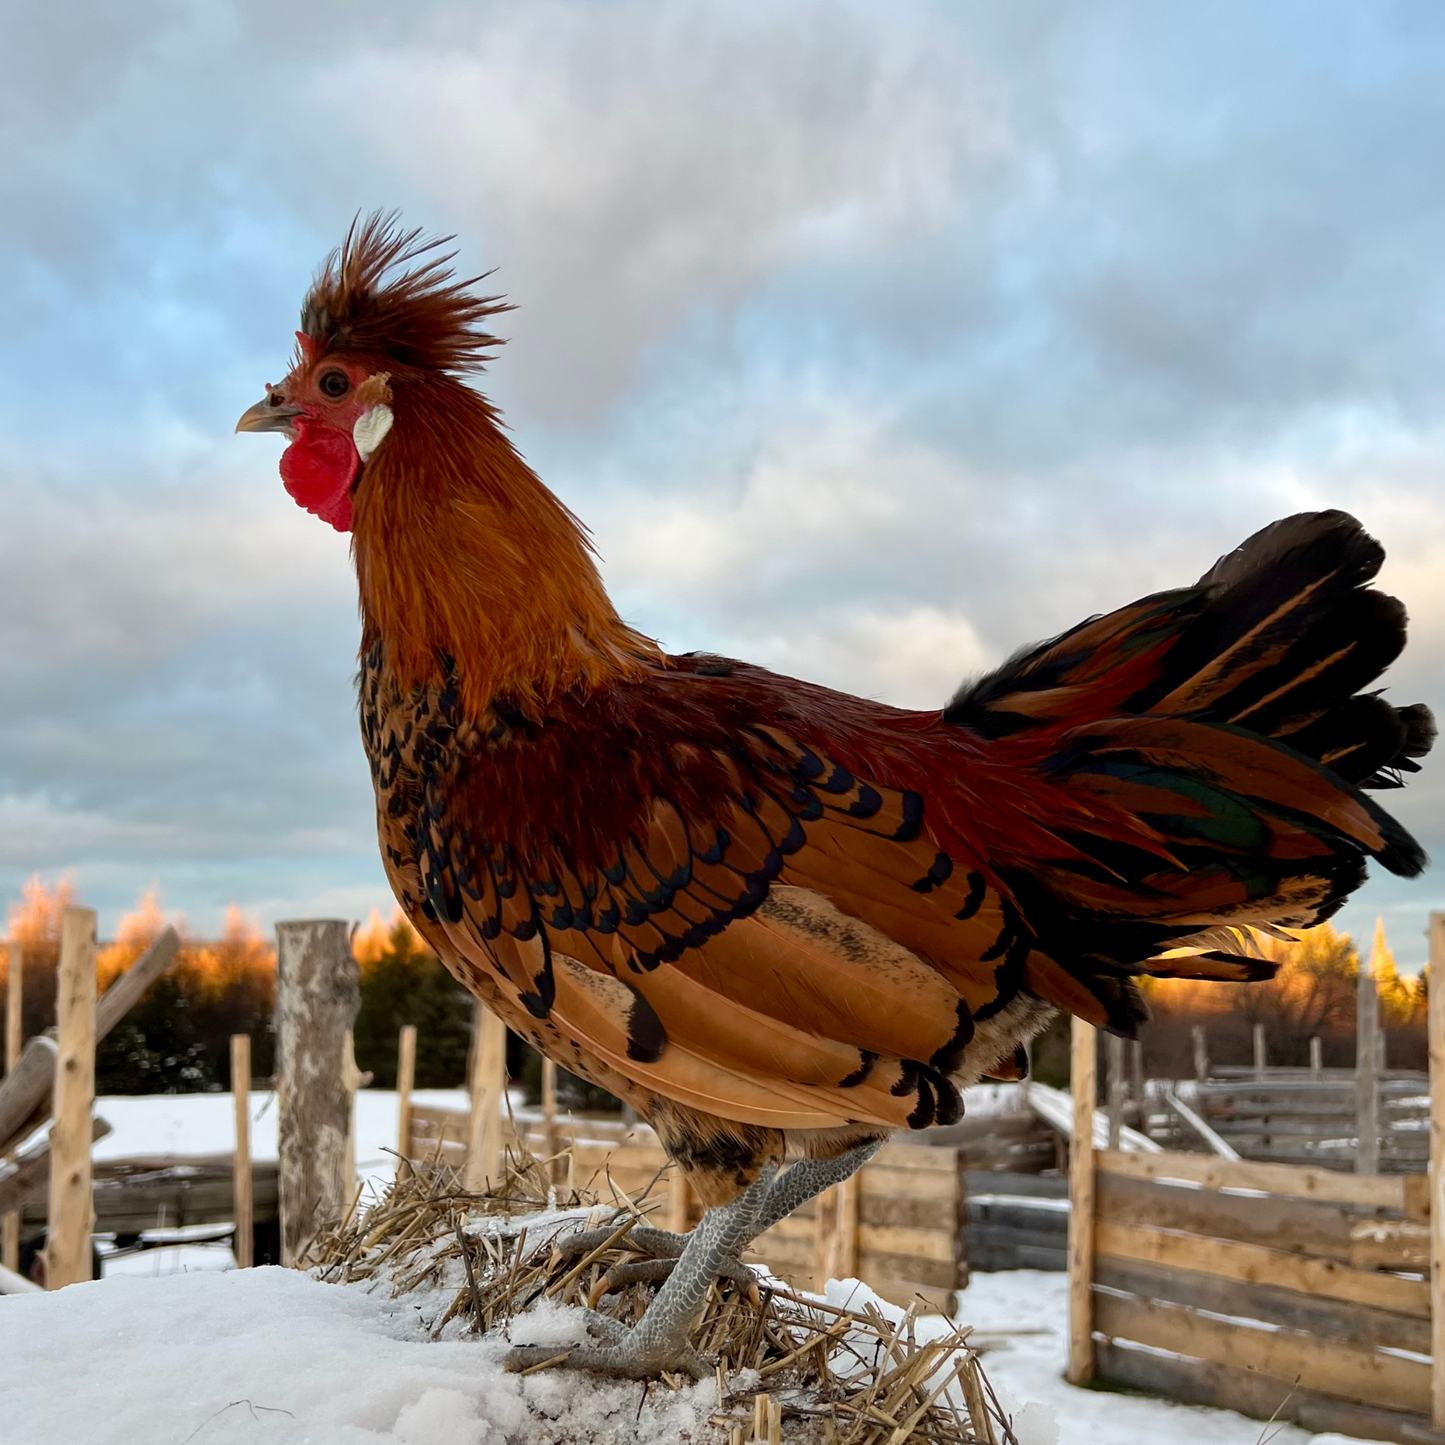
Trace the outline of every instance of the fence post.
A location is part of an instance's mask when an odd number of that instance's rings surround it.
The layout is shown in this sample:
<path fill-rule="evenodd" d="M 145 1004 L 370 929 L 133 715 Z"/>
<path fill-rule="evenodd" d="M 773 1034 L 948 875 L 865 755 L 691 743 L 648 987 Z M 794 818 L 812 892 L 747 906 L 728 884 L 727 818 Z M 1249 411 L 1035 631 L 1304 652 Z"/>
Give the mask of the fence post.
<path fill-rule="evenodd" d="M 506 1081 L 505 1070 L 506 1029 L 501 1019 L 478 1002 L 475 1010 L 474 1065 L 470 1091 L 471 1101 L 468 1147 L 463 1183 L 467 1190 L 476 1193 L 484 1191 L 489 1182 L 500 1182 L 501 1132 L 501 1108 Z"/>
<path fill-rule="evenodd" d="M 348 1210 L 358 1185 L 356 1156 L 355 1093 L 358 1089 L 367 1087 L 372 1082 L 373 1072 L 359 1070 L 355 1059 L 353 1030 L 348 1027 L 343 1036 L 341 1060 L 341 1078 L 347 1101 L 347 1128 L 343 1170 L 343 1175 L 348 1193 Z"/>
<path fill-rule="evenodd" d="M 1108 1149 L 1115 1150 L 1119 1149 L 1123 1120 L 1124 1096 L 1124 1039 L 1111 1033 L 1107 1038 L 1108 1076 Z"/>
<path fill-rule="evenodd" d="M 1200 1025 L 1194 1025 L 1191 1030 L 1193 1046 L 1193 1060 L 1196 1080 L 1201 1083 L 1207 1081 L 1209 1070 L 1209 1062 L 1205 1029 Z"/>
<path fill-rule="evenodd" d="M 1431 912 L 1429 919 L 1429 967 L 1428 1010 L 1430 1121 L 1430 1198 L 1429 1219 L 1431 1254 L 1432 1419 L 1436 1429 L 1445 1429 L 1445 986 L 1445 912 Z"/>
<path fill-rule="evenodd" d="M 1323 1071 L 1322 1052 L 1322 1039 L 1318 1036 L 1313 1036 L 1309 1042 L 1309 1064 L 1311 1075 L 1321 1075 Z"/>
<path fill-rule="evenodd" d="M 91 1159 L 95 1074 L 96 1018 L 96 914 L 87 908 L 67 907 L 62 914 L 61 947 L 57 983 L 57 1061 L 54 1092 L 54 1121 L 50 1133 L 51 1163 L 46 1254 L 46 1287 L 52 1290 L 92 1278 L 92 1170 Z"/>
<path fill-rule="evenodd" d="M 5 1035 L 5 1069 L 7 1079 L 19 1061 L 22 1044 L 23 962 L 23 946 L 17 942 L 10 942 L 7 947 L 7 985 Z M 0 1265 L 14 1273 L 19 1269 L 19 1237 L 20 1215 L 18 1211 L 6 1213 L 0 1223 Z"/>
<path fill-rule="evenodd" d="M 231 1037 L 230 1050 L 235 1136 L 233 1160 L 233 1206 L 235 1230 L 233 1248 L 238 1269 L 252 1267 L 254 1236 L 253 1184 L 250 1139 L 249 1094 L 251 1075 L 251 1051 L 249 1034 L 236 1034 Z"/>
<path fill-rule="evenodd" d="M 320 1231 L 338 1222 L 351 1202 L 352 1185 L 344 1176 L 351 1100 L 342 1075 L 343 1042 L 359 1008 L 358 967 L 350 949 L 350 925 L 341 919 L 279 922 L 276 1002 L 277 1097 L 279 1137 L 278 1186 L 283 1266 L 296 1263 Z"/>
<path fill-rule="evenodd" d="M 415 1025 L 402 1025 L 399 1036 L 397 1074 L 398 1114 L 398 1139 L 397 1152 L 402 1160 L 409 1160 L 411 1156 L 412 1122 L 412 1094 L 414 1086 L 417 1031 Z"/>
<path fill-rule="evenodd" d="M 1356 1080 L 1357 1147 L 1356 1156 L 1356 1173 L 1373 1174 L 1379 1173 L 1380 1135 L 1379 1082 L 1379 1045 L 1380 1039 L 1378 997 L 1375 970 L 1385 945 L 1382 919 L 1377 919 L 1374 947 L 1370 961 L 1359 968 L 1357 1000 Z"/>
<path fill-rule="evenodd" d="M 543 1056 L 541 1068 L 541 1100 L 543 1115 L 543 1155 L 547 1162 L 547 1175 L 550 1182 L 556 1184 L 558 1179 L 557 1088 L 557 1066 L 552 1060 Z"/>
<path fill-rule="evenodd" d="M 1071 1039 L 1071 1087 L 1073 1099 L 1073 1118 L 1070 1158 L 1070 1213 L 1068 1239 L 1069 1289 L 1069 1350 L 1066 1378 L 1075 1385 L 1086 1384 L 1094 1378 L 1093 1314 L 1091 1289 L 1094 1260 L 1094 1205 L 1095 1201 L 1094 1118 L 1097 1086 L 1096 1031 L 1092 1025 L 1074 1016 Z"/>
<path fill-rule="evenodd" d="M 858 1268 L 859 1174 L 859 1170 L 847 1179 L 820 1194 L 815 1205 L 814 1290 L 821 1293 L 829 1279 L 841 1280 L 856 1277 Z"/>
<path fill-rule="evenodd" d="M 1253 1051 L 1255 1076 L 1260 1079 L 1264 1079 L 1267 1074 L 1267 1049 L 1265 1028 L 1263 1024 L 1254 1024 L 1253 1029 Z"/>

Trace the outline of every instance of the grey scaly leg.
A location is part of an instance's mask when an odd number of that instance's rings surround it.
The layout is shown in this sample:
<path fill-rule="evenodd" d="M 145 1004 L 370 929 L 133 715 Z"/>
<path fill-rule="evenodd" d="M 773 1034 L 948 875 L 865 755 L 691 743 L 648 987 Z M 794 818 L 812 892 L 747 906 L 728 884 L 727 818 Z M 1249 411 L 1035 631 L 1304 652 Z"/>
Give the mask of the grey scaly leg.
<path fill-rule="evenodd" d="M 833 1159 L 804 1159 L 796 1162 L 777 1178 L 758 1217 L 755 1234 L 760 1234 L 794 1211 L 798 1206 L 830 1187 L 849 1178 L 881 1148 L 885 1140 L 881 1139 L 869 1142 Z"/>
<path fill-rule="evenodd" d="M 555 1358 L 565 1350 L 567 1357 L 557 1363 L 573 1369 L 588 1369 L 635 1379 L 651 1379 L 665 1371 L 684 1373 L 700 1380 L 712 1371 L 692 1347 L 687 1334 L 703 1307 L 706 1294 L 724 1261 L 735 1255 L 758 1232 L 757 1223 L 776 1177 L 776 1166 L 768 1165 L 758 1180 L 728 1206 L 710 1209 L 689 1236 L 681 1257 L 636 1327 L 629 1329 L 606 1316 L 588 1312 L 588 1328 L 608 1341 L 601 1346 L 519 1346 L 507 1353 L 505 1368 L 516 1373 Z"/>
<path fill-rule="evenodd" d="M 737 1246 L 738 1250 L 814 1196 L 851 1176 L 877 1152 L 884 1140 L 871 1141 L 832 1160 L 799 1160 L 776 1178 L 755 1221 L 752 1234 Z M 667 1278 L 686 1247 L 691 1236 L 639 1226 L 631 1231 L 627 1243 L 649 1255 L 649 1259 L 615 1265 L 596 1283 L 589 1302 L 594 1305 L 606 1294 L 637 1282 L 656 1282 Z M 610 1238 L 612 1226 L 571 1236 L 562 1247 L 565 1257 L 580 1257 Z M 733 1257 L 721 1260 L 716 1274 L 755 1292 L 754 1273 Z"/>

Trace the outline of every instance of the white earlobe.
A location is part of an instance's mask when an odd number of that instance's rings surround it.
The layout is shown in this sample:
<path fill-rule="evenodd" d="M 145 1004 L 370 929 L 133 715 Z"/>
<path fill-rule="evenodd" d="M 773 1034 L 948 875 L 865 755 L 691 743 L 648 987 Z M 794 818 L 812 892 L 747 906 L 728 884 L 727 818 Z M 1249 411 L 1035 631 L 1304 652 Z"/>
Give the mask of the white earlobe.
<path fill-rule="evenodd" d="M 383 403 L 368 407 L 356 421 L 353 428 L 353 438 L 358 454 L 363 462 L 367 461 L 391 429 L 393 422 L 393 413 L 389 406 Z"/>

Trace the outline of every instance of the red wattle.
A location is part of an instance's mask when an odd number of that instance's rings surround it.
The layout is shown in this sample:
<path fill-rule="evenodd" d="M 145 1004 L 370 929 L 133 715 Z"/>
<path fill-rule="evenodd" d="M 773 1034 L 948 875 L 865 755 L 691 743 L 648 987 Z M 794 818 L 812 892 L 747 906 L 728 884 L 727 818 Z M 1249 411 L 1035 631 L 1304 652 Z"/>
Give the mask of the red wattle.
<path fill-rule="evenodd" d="M 297 439 L 281 455 L 280 470 L 285 488 L 298 504 L 342 532 L 350 531 L 352 523 L 351 487 L 361 462 L 351 437 L 336 429 L 316 424 L 299 417 L 294 424 L 298 433 Z"/>

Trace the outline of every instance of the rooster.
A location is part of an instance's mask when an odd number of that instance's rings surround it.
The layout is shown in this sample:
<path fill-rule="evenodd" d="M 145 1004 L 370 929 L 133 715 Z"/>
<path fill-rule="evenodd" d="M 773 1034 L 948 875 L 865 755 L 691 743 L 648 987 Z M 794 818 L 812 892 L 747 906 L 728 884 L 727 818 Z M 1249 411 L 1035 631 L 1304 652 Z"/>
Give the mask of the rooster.
<path fill-rule="evenodd" d="M 1426 861 L 1416 841 L 1363 790 L 1398 786 L 1434 738 L 1425 707 L 1395 708 L 1369 687 L 1404 646 L 1404 608 L 1371 586 L 1382 548 L 1341 511 L 1295 515 L 1263 529 L 1189 586 L 1152 595 L 1022 651 L 934 712 L 893 708 L 710 654 L 671 655 L 620 618 L 603 588 L 583 526 L 523 462 L 488 401 L 467 383 L 498 342 L 485 328 L 504 303 L 456 279 L 443 244 L 380 214 L 356 221 L 305 297 L 292 369 L 236 427 L 285 434 L 282 481 L 299 505 L 350 536 L 361 595 L 360 716 L 387 875 L 406 914 L 463 984 L 542 1054 L 632 1104 L 708 1208 L 686 1239 L 647 1232 L 672 1271 L 635 1330 L 594 1313 L 596 1343 L 572 1349 L 565 1364 L 642 1378 L 667 1370 L 706 1373 L 687 1336 L 710 1282 L 747 1242 L 809 1197 L 849 1176 L 893 1133 L 956 1121 L 964 1085 L 1023 1074 L 1028 1040 L 1060 1009 L 1128 1037 L 1143 1021 L 1139 976 L 1248 981 L 1270 975 L 1248 932 L 1310 927 L 1332 914 L 1365 877 L 1366 860 L 1414 877 Z M 553 1347 L 518 1347 L 508 1359 L 519 1370 L 553 1357 Z"/>

